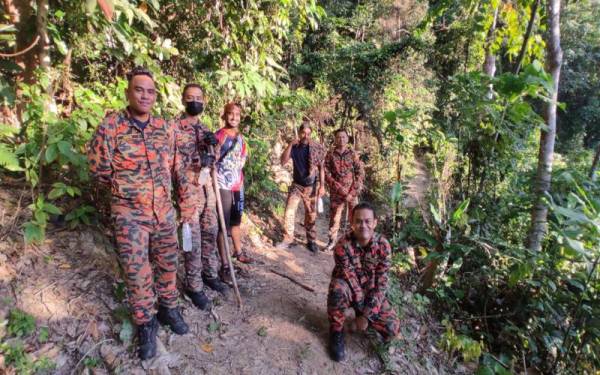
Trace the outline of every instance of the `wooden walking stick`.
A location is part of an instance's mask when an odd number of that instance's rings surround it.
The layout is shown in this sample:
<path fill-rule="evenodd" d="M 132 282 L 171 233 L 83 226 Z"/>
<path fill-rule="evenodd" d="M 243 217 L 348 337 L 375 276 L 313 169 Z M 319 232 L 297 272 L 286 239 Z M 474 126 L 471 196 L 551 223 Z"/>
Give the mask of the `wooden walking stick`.
<path fill-rule="evenodd" d="M 225 223 L 223 210 L 219 187 L 217 178 L 216 169 L 216 164 L 211 171 L 211 175 L 216 198 L 217 208 L 219 218 L 219 222 L 221 230 L 223 234 L 223 244 L 229 267 L 232 279 L 235 294 L 238 306 L 241 310 L 243 304 L 237 283 L 235 272 L 232 261 L 229 248 L 229 242 L 227 234 L 227 229 Z M 210 151 L 214 156 L 214 146 L 210 146 Z"/>

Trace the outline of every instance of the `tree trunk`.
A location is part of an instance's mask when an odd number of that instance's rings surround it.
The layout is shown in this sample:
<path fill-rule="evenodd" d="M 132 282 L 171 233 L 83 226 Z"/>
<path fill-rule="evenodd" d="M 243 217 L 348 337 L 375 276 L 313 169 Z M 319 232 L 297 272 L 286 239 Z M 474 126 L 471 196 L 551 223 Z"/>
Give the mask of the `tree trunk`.
<path fill-rule="evenodd" d="M 24 108 L 24 103 L 20 100 L 22 93 L 19 83 L 23 82 L 31 84 L 34 80 L 34 73 L 37 65 L 36 58 L 36 48 L 28 49 L 36 39 L 36 32 L 33 21 L 33 9 L 29 0 L 3 0 L 4 12 L 8 15 L 10 22 L 16 27 L 16 40 L 14 52 L 27 51 L 14 57 L 14 62 L 23 70 L 15 78 L 16 95 L 17 101 L 14 114 L 15 113 L 18 124 L 22 124 L 22 115 Z"/>
<path fill-rule="evenodd" d="M 560 44 L 560 0 L 548 0 L 548 28 L 546 41 L 547 53 L 546 69 L 552 77 L 553 83 L 553 90 L 550 94 L 551 101 L 545 104 L 544 117 L 548 129 L 541 130 L 537 175 L 534 184 L 534 204 L 531 215 L 531 226 L 528 241 L 529 250 L 540 251 L 543 239 L 547 230 L 547 215 L 548 209 L 543 200 L 550 189 L 553 158 L 556 130 L 557 103 L 560 73 L 562 61 L 562 52 Z"/>
<path fill-rule="evenodd" d="M 50 43 L 47 26 L 48 22 L 48 13 L 49 9 L 48 0 L 37 0 L 37 7 L 36 26 L 38 34 L 40 38 L 38 53 L 38 58 L 39 64 L 42 69 L 46 70 L 50 67 L 51 63 L 49 51 L 50 47 Z"/>
<path fill-rule="evenodd" d="M 597 146 L 597 147 L 594 159 L 590 170 L 590 174 L 589 175 L 592 181 L 596 181 L 597 179 L 597 171 L 598 165 L 600 161 L 600 142 Z"/>
<path fill-rule="evenodd" d="M 492 45 L 495 38 L 495 33 L 496 29 L 499 10 L 499 5 L 494 10 L 493 22 L 488 31 L 485 50 L 484 73 L 491 77 L 494 77 L 496 69 L 496 56 L 492 49 Z"/>
<path fill-rule="evenodd" d="M 4 10 L 9 17 L 10 21 L 16 27 L 16 40 L 14 52 L 22 51 L 27 49 L 35 39 L 36 33 L 33 22 L 33 9 L 29 0 L 3 0 Z M 23 73 L 16 79 L 19 81 L 23 81 L 27 83 L 33 82 L 34 75 L 34 71 L 36 67 L 36 49 L 32 49 L 25 53 L 15 57 L 15 63 L 23 69 Z"/>
<path fill-rule="evenodd" d="M 436 259 L 431 260 L 422 271 L 421 280 L 420 292 L 424 293 L 428 291 L 433 286 L 435 282 L 435 278 L 437 271 L 439 264 L 440 266 L 441 260 L 438 258 L 434 258 Z M 437 242 L 434 251 L 438 254 L 442 254 L 444 250 L 443 239 L 440 227 L 434 230 L 434 236 Z"/>
<path fill-rule="evenodd" d="M 532 32 L 540 0 L 536 0 L 531 9 L 530 19 L 529 20 L 525 36 L 524 36 L 522 45 L 518 56 L 516 60 L 515 68 L 514 73 L 517 74 L 519 73 L 525 54 L 527 50 L 528 43 Z"/>
<path fill-rule="evenodd" d="M 37 0 L 37 9 L 36 24 L 37 32 L 40 37 L 38 52 L 38 58 L 39 64 L 43 71 L 47 72 L 51 66 L 51 62 L 49 50 L 50 48 L 50 42 L 48 34 L 48 15 L 49 7 L 48 0 Z M 44 110 L 48 113 L 52 112 L 56 113 L 56 105 L 54 99 L 54 94 L 52 88 L 52 80 L 48 79 L 48 85 L 44 89 L 47 96 L 46 97 L 44 103 Z M 40 148 L 40 155 L 44 155 L 48 136 L 47 122 L 41 122 L 42 132 L 42 142 Z M 43 188 L 44 162 L 39 162 L 39 177 L 38 194 L 41 194 Z"/>

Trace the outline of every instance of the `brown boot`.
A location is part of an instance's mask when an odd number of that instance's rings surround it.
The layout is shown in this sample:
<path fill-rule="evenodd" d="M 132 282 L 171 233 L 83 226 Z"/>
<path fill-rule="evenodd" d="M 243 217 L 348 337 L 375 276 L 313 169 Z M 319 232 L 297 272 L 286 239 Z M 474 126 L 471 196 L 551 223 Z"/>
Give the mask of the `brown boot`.
<path fill-rule="evenodd" d="M 221 267 L 223 268 L 219 271 L 219 275 L 222 281 L 227 284 L 229 285 L 233 285 L 233 281 L 230 268 L 228 267 Z"/>

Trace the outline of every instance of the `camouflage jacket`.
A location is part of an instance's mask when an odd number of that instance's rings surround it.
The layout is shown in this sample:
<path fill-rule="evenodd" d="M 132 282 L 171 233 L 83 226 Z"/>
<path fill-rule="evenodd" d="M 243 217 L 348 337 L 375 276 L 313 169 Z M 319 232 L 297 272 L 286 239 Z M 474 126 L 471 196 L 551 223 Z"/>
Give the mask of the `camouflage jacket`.
<path fill-rule="evenodd" d="M 365 176 L 364 166 L 358 157 L 357 153 L 351 149 L 347 149 L 340 154 L 334 149 L 329 151 L 325 157 L 324 165 L 325 169 L 325 180 L 329 188 L 331 194 L 344 197 L 347 196 L 358 196 L 362 190 Z"/>
<path fill-rule="evenodd" d="M 337 242 L 334 251 L 335 265 L 331 277 L 345 280 L 351 288 L 356 305 L 363 316 L 370 320 L 375 315 L 379 313 L 383 304 L 388 284 L 388 273 L 391 263 L 391 248 L 389 242 L 381 235 L 376 232 L 368 245 L 363 248 L 358 243 L 352 233 L 348 233 Z"/>
<path fill-rule="evenodd" d="M 205 125 L 199 122 L 194 118 L 183 115 L 177 119 L 171 121 L 171 125 L 180 133 L 179 150 L 186 169 L 193 171 L 194 176 L 200 173 L 201 167 L 201 155 L 210 151 L 208 147 L 205 143 L 205 135 L 209 130 Z M 195 178 L 192 182 L 197 184 L 198 178 Z"/>
<path fill-rule="evenodd" d="M 180 149 L 181 138 L 179 132 L 162 119 L 151 117 L 147 126 L 142 130 L 132 120 L 128 109 L 120 112 L 107 115 L 96 131 L 89 144 L 88 153 L 90 173 L 98 182 L 109 185 L 112 194 L 111 209 L 113 215 L 124 215 L 142 221 L 162 220 L 173 208 L 172 199 L 173 181 L 177 182 L 177 194 L 182 218 L 192 219 L 196 210 L 193 203 L 194 190 L 188 182 L 191 176 L 187 174 Z"/>
<path fill-rule="evenodd" d="M 326 151 L 324 147 L 319 143 L 311 139 L 309 140 L 308 163 L 309 176 L 316 176 L 316 180 L 319 181 L 319 167 L 323 164 Z"/>

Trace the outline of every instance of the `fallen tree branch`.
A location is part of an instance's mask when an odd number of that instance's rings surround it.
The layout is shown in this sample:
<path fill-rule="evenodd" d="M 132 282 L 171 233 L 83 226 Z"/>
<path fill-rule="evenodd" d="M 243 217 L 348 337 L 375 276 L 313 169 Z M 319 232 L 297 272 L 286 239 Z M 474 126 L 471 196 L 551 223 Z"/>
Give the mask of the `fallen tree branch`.
<path fill-rule="evenodd" d="M 288 275 L 274 269 L 270 269 L 271 272 L 282 277 L 287 279 L 298 285 L 304 289 L 315 293 L 315 289 L 307 285 Z"/>
<path fill-rule="evenodd" d="M 0 53 L 0 57 L 7 58 L 16 57 L 24 54 L 31 50 L 38 43 L 40 39 L 40 35 L 37 35 L 34 41 L 26 48 L 20 51 L 13 53 Z"/>
<path fill-rule="evenodd" d="M 71 375 L 73 375 L 75 374 L 77 369 L 84 359 L 94 350 L 99 346 L 104 343 L 113 341 L 113 339 L 105 339 L 95 344 L 92 348 L 87 351 L 84 355 L 77 363 L 73 369 L 71 373 Z"/>

